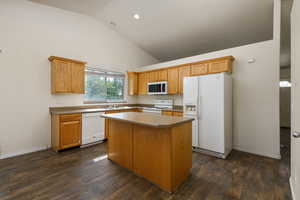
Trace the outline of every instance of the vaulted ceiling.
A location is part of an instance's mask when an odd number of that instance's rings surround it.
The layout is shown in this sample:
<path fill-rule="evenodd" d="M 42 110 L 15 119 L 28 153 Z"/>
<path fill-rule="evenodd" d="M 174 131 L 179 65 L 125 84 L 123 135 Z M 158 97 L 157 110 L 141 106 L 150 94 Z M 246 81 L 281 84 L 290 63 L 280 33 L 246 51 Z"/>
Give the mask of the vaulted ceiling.
<path fill-rule="evenodd" d="M 105 24 L 133 42 L 159 60 L 164 61 L 190 56 L 252 43 L 272 39 L 273 37 L 273 0 L 177 0 L 84 0 L 30 0 L 32 1 L 67 10 L 91 16 Z M 133 14 L 140 14 L 139 21 L 133 18 Z"/>

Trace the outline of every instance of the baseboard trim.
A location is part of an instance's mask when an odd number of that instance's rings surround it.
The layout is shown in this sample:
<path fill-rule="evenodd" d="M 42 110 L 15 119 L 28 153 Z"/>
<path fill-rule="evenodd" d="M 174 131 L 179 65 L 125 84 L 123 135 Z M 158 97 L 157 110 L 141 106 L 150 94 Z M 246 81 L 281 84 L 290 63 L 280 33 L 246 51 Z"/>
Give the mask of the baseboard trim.
<path fill-rule="evenodd" d="M 253 154 L 266 157 L 277 159 L 281 159 L 281 155 L 263 152 L 259 152 L 251 150 L 249 151 L 250 150 L 246 150 L 240 147 L 236 146 L 234 147 L 233 148 L 233 149 L 244 152 Z"/>
<path fill-rule="evenodd" d="M 289 181 L 289 183 L 292 197 L 292 200 L 296 200 L 294 191 L 292 181 L 290 176 Z"/>
<path fill-rule="evenodd" d="M 46 146 L 42 146 L 44 147 L 35 147 L 28 150 L 24 150 L 17 152 L 11 153 L 0 155 L 0 160 L 13 157 L 27 154 L 35 152 L 45 150 L 49 148 Z"/>

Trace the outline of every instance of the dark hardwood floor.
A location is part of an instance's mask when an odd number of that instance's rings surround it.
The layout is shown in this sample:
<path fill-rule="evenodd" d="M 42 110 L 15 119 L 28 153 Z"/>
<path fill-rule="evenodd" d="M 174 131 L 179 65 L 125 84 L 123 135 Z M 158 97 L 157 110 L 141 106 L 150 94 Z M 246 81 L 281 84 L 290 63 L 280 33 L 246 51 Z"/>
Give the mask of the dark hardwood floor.
<path fill-rule="evenodd" d="M 183 185 L 172 195 L 162 191 L 157 187 L 145 180 L 122 168 L 106 159 L 105 154 L 105 150 L 106 144 L 100 144 L 95 146 L 83 149 L 74 149 L 57 154 L 51 151 L 43 151 L 8 159 L 0 160 L 0 200 L 33 200 L 37 199 L 50 200 L 87 200 L 110 199 L 122 200 L 125 199 L 132 200 L 149 199 L 158 200 L 162 199 L 175 200 L 179 199 L 216 200 L 234 200 L 238 199 L 249 200 L 276 200 L 291 199 L 288 180 L 289 176 L 289 157 L 284 154 L 285 157 L 281 160 L 270 159 L 241 152 L 233 151 L 227 160 L 219 159 L 197 153 L 193 153 L 193 166 L 191 175 Z"/>

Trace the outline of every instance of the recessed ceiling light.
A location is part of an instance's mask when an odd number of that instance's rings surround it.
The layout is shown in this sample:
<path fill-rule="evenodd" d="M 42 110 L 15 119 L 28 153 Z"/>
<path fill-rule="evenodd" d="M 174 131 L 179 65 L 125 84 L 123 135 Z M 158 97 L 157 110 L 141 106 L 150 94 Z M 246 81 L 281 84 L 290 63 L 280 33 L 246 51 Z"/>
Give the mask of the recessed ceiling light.
<path fill-rule="evenodd" d="M 140 18 L 140 15 L 138 14 L 134 14 L 133 17 L 137 20 L 141 19 Z"/>

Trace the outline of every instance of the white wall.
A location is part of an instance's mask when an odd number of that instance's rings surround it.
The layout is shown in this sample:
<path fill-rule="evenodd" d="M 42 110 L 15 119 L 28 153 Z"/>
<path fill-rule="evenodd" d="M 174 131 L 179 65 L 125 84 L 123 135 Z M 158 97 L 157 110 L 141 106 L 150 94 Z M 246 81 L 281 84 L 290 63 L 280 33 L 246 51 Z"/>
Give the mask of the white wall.
<path fill-rule="evenodd" d="M 102 66 L 109 69 L 124 71 L 138 66 L 152 64 L 157 62 L 157 60 L 130 42 L 122 38 L 115 32 L 104 25 L 89 17 L 54 8 L 44 6 L 23 0 L 0 0 L 0 48 L 3 52 L 0 55 L 0 64 L 1 68 L 0 79 L 1 100 L 0 101 L 1 111 L 0 124 L 0 146 L 1 158 L 27 152 L 38 150 L 50 145 L 50 129 L 49 106 L 62 105 L 71 105 L 82 104 L 83 95 L 50 95 L 50 66 L 47 58 L 52 55 L 66 57 L 86 61 L 91 65 Z"/>

